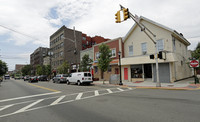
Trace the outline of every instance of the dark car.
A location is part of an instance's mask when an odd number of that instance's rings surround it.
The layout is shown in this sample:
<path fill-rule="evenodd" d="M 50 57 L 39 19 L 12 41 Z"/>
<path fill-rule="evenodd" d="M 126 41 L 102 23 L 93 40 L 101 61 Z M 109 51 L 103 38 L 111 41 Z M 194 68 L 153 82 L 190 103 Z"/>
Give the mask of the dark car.
<path fill-rule="evenodd" d="M 39 77 L 39 81 L 48 81 L 47 75 L 42 75 Z"/>
<path fill-rule="evenodd" d="M 30 83 L 34 82 L 38 82 L 38 80 L 37 76 L 33 76 L 35 77 L 30 77 L 29 81 Z"/>

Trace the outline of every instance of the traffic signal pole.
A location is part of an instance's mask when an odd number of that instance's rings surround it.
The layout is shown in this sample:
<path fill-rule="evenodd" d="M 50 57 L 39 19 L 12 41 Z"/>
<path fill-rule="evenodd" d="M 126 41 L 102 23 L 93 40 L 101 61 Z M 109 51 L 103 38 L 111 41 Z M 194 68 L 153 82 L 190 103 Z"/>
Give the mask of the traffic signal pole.
<path fill-rule="evenodd" d="M 137 25 L 141 28 L 141 32 L 142 30 L 151 40 L 153 42 L 155 46 L 155 54 L 156 68 L 156 77 L 157 75 L 156 79 L 157 77 L 156 87 L 161 87 L 161 84 L 159 78 L 159 73 L 158 58 L 158 50 L 157 46 L 156 35 L 152 32 L 145 26 L 141 23 L 139 23 L 139 21 L 137 17 L 132 14 L 133 13 L 128 12 L 128 16 L 134 20 Z M 120 4 L 121 10 L 127 9 L 121 5 Z M 150 32 L 151 35 L 149 35 Z M 151 36 L 152 34 L 153 38 Z"/>

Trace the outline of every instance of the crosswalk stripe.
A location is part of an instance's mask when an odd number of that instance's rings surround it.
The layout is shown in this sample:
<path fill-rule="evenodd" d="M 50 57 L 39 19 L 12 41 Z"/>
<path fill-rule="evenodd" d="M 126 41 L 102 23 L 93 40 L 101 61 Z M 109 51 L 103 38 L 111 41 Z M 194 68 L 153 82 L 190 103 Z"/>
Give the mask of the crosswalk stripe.
<path fill-rule="evenodd" d="M 22 112 L 35 105 L 44 100 L 45 99 L 41 99 L 31 104 L 29 104 L 29 105 L 24 107 L 19 110 L 18 110 L 15 112 L 13 113 L 18 113 Z"/>
<path fill-rule="evenodd" d="M 116 88 L 119 89 L 117 90 L 124 91 L 124 90 L 120 88 Z"/>
<path fill-rule="evenodd" d="M 110 89 L 106 89 L 109 93 L 113 93 Z"/>
<path fill-rule="evenodd" d="M 95 96 L 98 96 L 99 94 L 98 90 L 95 90 L 94 94 L 95 92 Z"/>
<path fill-rule="evenodd" d="M 129 87 L 128 89 L 131 90 L 133 89 Z"/>
<path fill-rule="evenodd" d="M 7 105 L 4 107 L 0 108 L 0 112 L 1 111 L 14 105 L 12 103 L 11 105 Z"/>
<path fill-rule="evenodd" d="M 81 98 L 83 94 L 84 93 L 79 93 L 76 98 L 75 100 L 77 100 L 81 99 Z"/>
<path fill-rule="evenodd" d="M 56 104 L 66 97 L 66 95 L 64 95 L 60 97 L 52 103 L 49 105 L 55 105 Z"/>

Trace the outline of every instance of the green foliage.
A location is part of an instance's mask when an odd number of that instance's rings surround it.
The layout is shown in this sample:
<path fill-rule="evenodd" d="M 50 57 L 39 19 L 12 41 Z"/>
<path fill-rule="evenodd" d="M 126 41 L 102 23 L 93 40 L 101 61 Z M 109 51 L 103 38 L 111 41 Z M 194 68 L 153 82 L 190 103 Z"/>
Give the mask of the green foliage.
<path fill-rule="evenodd" d="M 200 44 L 199 42 L 196 48 L 192 53 L 192 57 L 198 59 L 200 59 Z"/>
<path fill-rule="evenodd" d="M 46 75 L 48 75 L 48 77 L 51 73 L 51 65 L 46 65 L 45 67 Z"/>
<path fill-rule="evenodd" d="M 31 69 L 32 69 L 31 65 L 25 65 L 21 70 L 23 76 L 27 75 L 31 75 Z"/>
<path fill-rule="evenodd" d="M 90 68 L 92 64 L 90 63 L 92 63 L 92 59 L 90 59 L 88 54 L 85 54 L 82 58 L 82 60 L 80 64 L 80 70 L 83 71 L 89 71 Z"/>
<path fill-rule="evenodd" d="M 36 69 L 37 75 L 50 75 L 51 73 L 51 66 L 49 65 L 37 65 Z"/>
<path fill-rule="evenodd" d="M 103 43 L 99 46 L 99 51 L 100 55 L 98 59 L 98 66 L 101 71 L 101 78 L 103 78 L 103 72 L 107 71 L 109 65 L 112 60 L 111 57 L 111 49 L 110 51 L 109 46 Z"/>
<path fill-rule="evenodd" d="M 42 75 L 42 66 L 38 65 L 36 67 L 36 74 L 38 75 Z"/>
<path fill-rule="evenodd" d="M 7 64 L 1 60 L 0 61 L 0 76 L 4 75 L 4 73 L 5 75 L 8 70 Z"/>
<path fill-rule="evenodd" d="M 60 74 L 68 74 L 69 66 L 68 62 L 66 61 L 64 61 L 62 65 L 60 65 L 57 69 Z"/>

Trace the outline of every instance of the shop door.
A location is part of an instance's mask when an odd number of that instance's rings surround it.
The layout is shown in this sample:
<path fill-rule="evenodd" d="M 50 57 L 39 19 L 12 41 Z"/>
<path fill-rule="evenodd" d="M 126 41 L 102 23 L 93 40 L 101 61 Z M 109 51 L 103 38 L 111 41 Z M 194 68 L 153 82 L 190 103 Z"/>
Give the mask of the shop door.
<path fill-rule="evenodd" d="M 124 68 L 124 80 L 128 80 L 128 68 Z"/>

